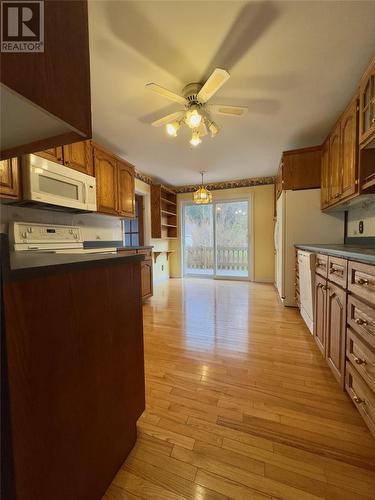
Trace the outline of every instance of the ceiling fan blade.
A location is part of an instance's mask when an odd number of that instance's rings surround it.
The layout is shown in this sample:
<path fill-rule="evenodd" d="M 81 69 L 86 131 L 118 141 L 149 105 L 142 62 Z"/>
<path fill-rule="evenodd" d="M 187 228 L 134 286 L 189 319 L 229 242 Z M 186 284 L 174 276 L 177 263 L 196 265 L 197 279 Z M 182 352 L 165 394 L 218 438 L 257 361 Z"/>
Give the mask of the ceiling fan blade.
<path fill-rule="evenodd" d="M 184 111 L 179 111 L 165 116 L 153 122 L 152 123 L 151 125 L 155 127 L 159 127 L 175 121 L 177 121 L 183 117 Z"/>
<path fill-rule="evenodd" d="M 210 111 L 217 114 L 229 116 L 240 117 L 244 115 L 248 111 L 248 107 L 241 106 L 219 105 L 210 105 L 209 108 Z"/>
<path fill-rule="evenodd" d="M 216 68 L 209 77 L 197 95 L 200 102 L 204 103 L 208 101 L 221 87 L 230 77 L 229 73 L 225 69 Z"/>
<path fill-rule="evenodd" d="M 166 98 L 184 105 L 187 103 L 187 100 L 183 97 L 157 84 L 153 83 L 148 83 L 147 85 L 146 83 L 146 88 Z"/>
<path fill-rule="evenodd" d="M 207 128 L 205 123 L 202 119 L 199 129 L 199 133 L 200 137 L 202 137 L 206 136 L 208 132 L 207 133 Z"/>

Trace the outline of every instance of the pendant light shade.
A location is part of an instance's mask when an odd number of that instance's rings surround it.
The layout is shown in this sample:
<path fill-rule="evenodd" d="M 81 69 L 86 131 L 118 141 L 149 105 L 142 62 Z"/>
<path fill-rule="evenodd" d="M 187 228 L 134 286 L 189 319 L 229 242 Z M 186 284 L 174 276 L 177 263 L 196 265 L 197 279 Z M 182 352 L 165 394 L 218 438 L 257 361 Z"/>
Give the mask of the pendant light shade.
<path fill-rule="evenodd" d="M 205 172 L 201 171 L 202 180 L 201 184 L 198 189 L 194 192 L 193 199 L 194 203 L 197 204 L 207 204 L 212 202 L 212 193 L 207 189 L 206 188 L 203 183 L 203 176 Z"/>

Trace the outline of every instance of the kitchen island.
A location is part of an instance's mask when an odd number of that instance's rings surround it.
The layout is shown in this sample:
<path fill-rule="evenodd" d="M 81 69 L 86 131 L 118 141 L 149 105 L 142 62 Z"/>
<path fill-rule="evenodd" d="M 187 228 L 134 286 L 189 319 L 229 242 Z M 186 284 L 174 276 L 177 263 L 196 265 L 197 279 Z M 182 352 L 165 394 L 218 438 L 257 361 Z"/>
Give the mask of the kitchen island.
<path fill-rule="evenodd" d="M 131 255 L 117 254 L 74 255 L 45 253 L 10 253 L 6 236 L 1 234 L 1 340 L 2 476 L 2 498 L 36 500 L 91 500 L 100 499 L 136 441 L 136 423 L 145 406 L 141 285 L 141 266 L 144 256 L 140 254 Z"/>

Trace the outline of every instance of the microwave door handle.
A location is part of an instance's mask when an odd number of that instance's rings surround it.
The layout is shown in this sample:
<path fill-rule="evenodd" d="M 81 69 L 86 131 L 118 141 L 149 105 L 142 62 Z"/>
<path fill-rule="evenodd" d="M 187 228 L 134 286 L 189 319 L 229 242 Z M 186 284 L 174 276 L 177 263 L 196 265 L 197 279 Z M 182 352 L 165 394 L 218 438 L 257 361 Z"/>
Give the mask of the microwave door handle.
<path fill-rule="evenodd" d="M 83 201 L 86 205 L 87 203 L 87 185 L 85 181 L 83 184 L 83 197 L 84 199 Z"/>

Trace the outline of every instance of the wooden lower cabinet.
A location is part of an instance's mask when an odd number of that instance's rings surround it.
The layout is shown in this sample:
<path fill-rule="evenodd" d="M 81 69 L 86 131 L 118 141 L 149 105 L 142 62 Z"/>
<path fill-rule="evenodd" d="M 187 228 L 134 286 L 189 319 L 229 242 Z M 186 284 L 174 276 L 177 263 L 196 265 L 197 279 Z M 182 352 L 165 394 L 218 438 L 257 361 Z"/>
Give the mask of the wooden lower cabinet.
<path fill-rule="evenodd" d="M 314 337 L 317 344 L 333 374 L 343 390 L 345 389 L 375 437 L 375 264 L 367 264 L 349 260 L 340 257 L 317 254 L 316 259 L 315 287 L 314 292 Z"/>
<path fill-rule="evenodd" d="M 315 310 L 314 335 L 316 343 L 326 360 L 339 384 L 343 387 L 344 383 L 345 343 L 346 319 L 346 291 L 316 273 L 315 278 Z"/>
<path fill-rule="evenodd" d="M 142 294 L 142 299 L 147 299 L 153 295 L 153 267 L 152 258 L 146 259 L 142 262 L 141 270 Z"/>
<path fill-rule="evenodd" d="M 16 200 L 21 197 L 20 168 L 19 162 L 18 158 L 10 158 L 12 159 L 4 160 L 0 161 L 0 198 L 12 199 Z"/>
<path fill-rule="evenodd" d="M 326 302 L 326 346 L 325 355 L 327 362 L 339 384 L 343 387 L 344 383 L 345 346 L 346 318 L 346 291 L 328 281 L 327 287 Z"/>
<path fill-rule="evenodd" d="M 315 340 L 318 347 L 325 357 L 326 339 L 326 295 L 327 297 L 326 286 L 327 280 L 320 276 L 316 274 L 315 277 L 315 311 L 314 334 Z"/>

